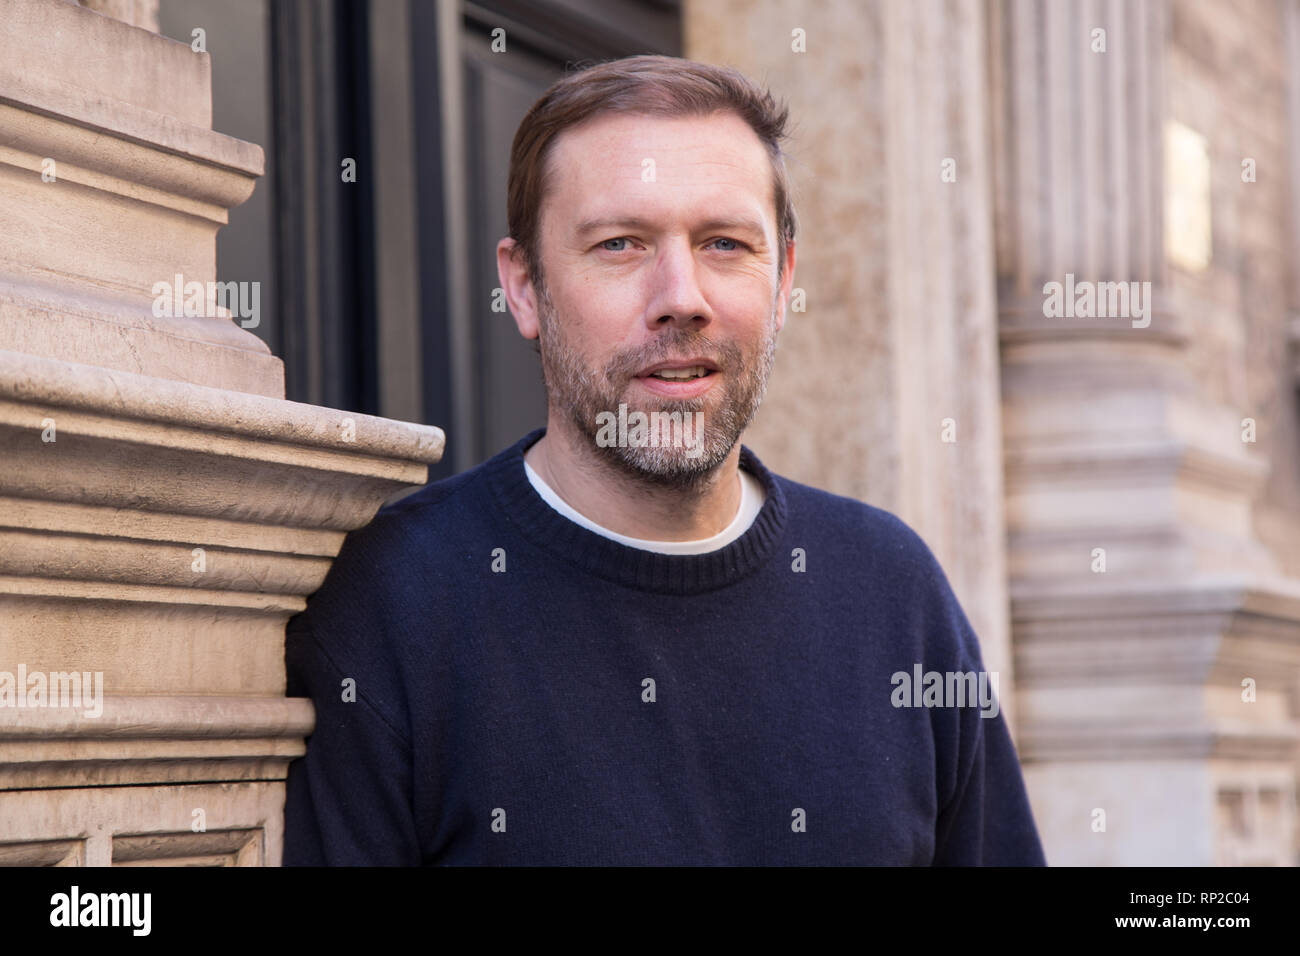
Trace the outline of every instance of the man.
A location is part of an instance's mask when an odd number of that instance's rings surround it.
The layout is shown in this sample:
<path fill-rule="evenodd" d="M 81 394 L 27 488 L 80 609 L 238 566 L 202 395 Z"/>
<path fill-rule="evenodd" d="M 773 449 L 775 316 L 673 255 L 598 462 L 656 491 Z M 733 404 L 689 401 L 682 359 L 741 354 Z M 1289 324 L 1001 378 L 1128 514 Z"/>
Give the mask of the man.
<path fill-rule="evenodd" d="M 631 57 L 565 76 L 526 115 L 513 144 L 509 180 L 510 236 L 498 245 L 499 279 L 521 335 L 539 341 L 548 423 L 482 465 L 384 507 L 369 526 L 349 536 L 325 583 L 288 629 L 289 693 L 315 699 L 317 728 L 289 773 L 284 861 L 288 864 L 1044 864 L 1012 741 L 988 689 L 977 640 L 930 551 L 900 520 L 875 508 L 778 477 L 738 440 L 762 400 L 794 277 L 795 221 L 781 148 L 787 112 L 734 71 L 663 57 Z"/>

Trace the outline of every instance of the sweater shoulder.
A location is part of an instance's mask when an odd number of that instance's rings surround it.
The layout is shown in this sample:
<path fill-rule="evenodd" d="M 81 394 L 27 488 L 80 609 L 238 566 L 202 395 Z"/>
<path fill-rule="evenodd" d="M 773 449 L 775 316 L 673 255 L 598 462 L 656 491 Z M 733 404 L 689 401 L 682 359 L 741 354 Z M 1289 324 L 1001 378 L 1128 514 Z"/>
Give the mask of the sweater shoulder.
<path fill-rule="evenodd" d="M 830 492 L 775 475 L 786 498 L 792 524 L 816 530 L 820 536 L 857 548 L 863 554 L 888 560 L 895 567 L 909 573 L 929 574 L 938 569 L 937 560 L 928 545 L 910 525 L 892 512 L 857 499 Z"/>
<path fill-rule="evenodd" d="M 399 499 L 384 505 L 377 511 L 372 523 L 417 519 L 450 503 L 453 499 L 474 497 L 487 493 L 486 475 L 495 460 L 489 460 L 458 474 L 425 485 Z"/>
<path fill-rule="evenodd" d="M 465 559 L 463 544 L 474 532 L 474 525 L 490 518 L 484 465 L 427 485 L 398 500 L 380 507 L 369 522 L 347 533 L 319 588 L 308 597 L 305 609 L 290 620 L 286 633 L 286 659 L 301 671 L 309 660 L 322 659 L 337 671 L 357 679 L 358 685 L 366 688 L 365 698 L 401 735 L 408 711 L 405 686 L 408 654 L 421 647 L 420 623 L 436 616 L 428 602 L 455 590 L 441 585 L 448 579 L 448 562 Z"/>
<path fill-rule="evenodd" d="M 491 492 L 487 480 L 488 469 L 495 463 L 490 460 L 458 474 L 426 485 L 379 508 L 369 523 L 349 533 L 348 542 L 356 550 L 364 550 L 368 560 L 382 566 L 392 559 L 411 557 L 407 549 L 417 547 L 425 554 L 434 554 L 439 549 L 425 549 L 425 540 L 436 532 L 442 537 L 456 533 L 457 526 L 483 516 L 490 510 L 488 503 Z"/>
<path fill-rule="evenodd" d="M 981 657 L 978 640 L 944 570 L 932 549 L 912 526 L 889 510 L 777 476 L 785 495 L 790 516 L 791 533 L 796 537 L 803 535 L 821 554 L 810 553 L 807 559 L 823 561 L 879 598 L 878 608 L 900 632 L 918 634 L 933 653 L 953 661 L 977 662 Z"/>
<path fill-rule="evenodd" d="M 394 608 L 410 607 L 428 593 L 428 579 L 436 562 L 457 550 L 455 542 L 464 542 L 475 526 L 490 519 L 485 464 L 428 485 L 379 508 L 368 523 L 348 532 L 320 588 L 309 598 L 308 609 L 318 621 L 337 621 L 347 630 L 362 627 L 365 619 L 381 620 Z"/>

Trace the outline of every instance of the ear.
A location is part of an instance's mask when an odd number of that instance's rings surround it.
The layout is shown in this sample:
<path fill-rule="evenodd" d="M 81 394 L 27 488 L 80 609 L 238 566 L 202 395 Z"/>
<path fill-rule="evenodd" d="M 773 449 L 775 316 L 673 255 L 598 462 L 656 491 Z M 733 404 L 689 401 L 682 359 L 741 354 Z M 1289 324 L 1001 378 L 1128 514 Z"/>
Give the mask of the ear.
<path fill-rule="evenodd" d="M 790 294 L 793 287 L 793 278 L 795 267 L 796 254 L 794 241 L 789 241 L 786 247 L 785 266 L 779 293 L 777 314 L 776 331 L 778 332 L 783 328 L 789 303 Z"/>
<path fill-rule="evenodd" d="M 514 239 L 508 237 L 500 240 L 497 247 L 498 276 L 510 310 L 521 336 L 527 339 L 537 339 L 539 335 L 539 319 L 536 294 L 527 272 L 522 253 Z"/>

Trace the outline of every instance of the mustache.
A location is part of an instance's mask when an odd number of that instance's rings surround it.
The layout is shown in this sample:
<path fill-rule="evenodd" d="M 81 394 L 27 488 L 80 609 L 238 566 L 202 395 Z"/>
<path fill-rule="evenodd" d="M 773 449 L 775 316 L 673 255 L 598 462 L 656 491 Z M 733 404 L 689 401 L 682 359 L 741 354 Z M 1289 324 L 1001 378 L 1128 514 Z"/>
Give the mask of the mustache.
<path fill-rule="evenodd" d="M 743 354 L 740 348 L 732 343 L 719 343 L 702 332 L 694 331 L 681 331 L 677 333 L 665 333 L 664 337 L 655 340 L 653 347 L 618 353 L 605 367 L 606 378 L 616 381 L 634 378 L 642 368 L 660 362 L 697 357 L 701 357 L 716 364 L 719 368 L 733 371 L 743 364 Z"/>

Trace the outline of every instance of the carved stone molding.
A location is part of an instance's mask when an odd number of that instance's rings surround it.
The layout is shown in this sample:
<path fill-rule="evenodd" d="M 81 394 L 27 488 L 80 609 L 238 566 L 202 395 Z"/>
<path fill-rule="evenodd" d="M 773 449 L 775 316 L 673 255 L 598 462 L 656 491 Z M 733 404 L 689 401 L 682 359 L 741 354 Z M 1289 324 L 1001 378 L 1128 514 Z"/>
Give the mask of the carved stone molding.
<path fill-rule="evenodd" d="M 277 865 L 280 859 L 285 775 L 314 724 L 310 701 L 284 698 L 283 627 L 321 584 L 347 533 L 366 524 L 385 501 L 425 483 L 445 444 L 441 429 L 284 401 L 283 365 L 238 317 L 217 306 L 207 285 L 216 281 L 215 237 L 232 207 L 247 200 L 264 168 L 261 148 L 211 131 L 210 59 L 181 44 L 61 0 L 7 0 L 0 28 L 0 865 Z M 156 301 L 156 283 L 200 287 L 195 314 L 171 314 Z M 98 4 L 135 17 L 147 4 Z"/>

